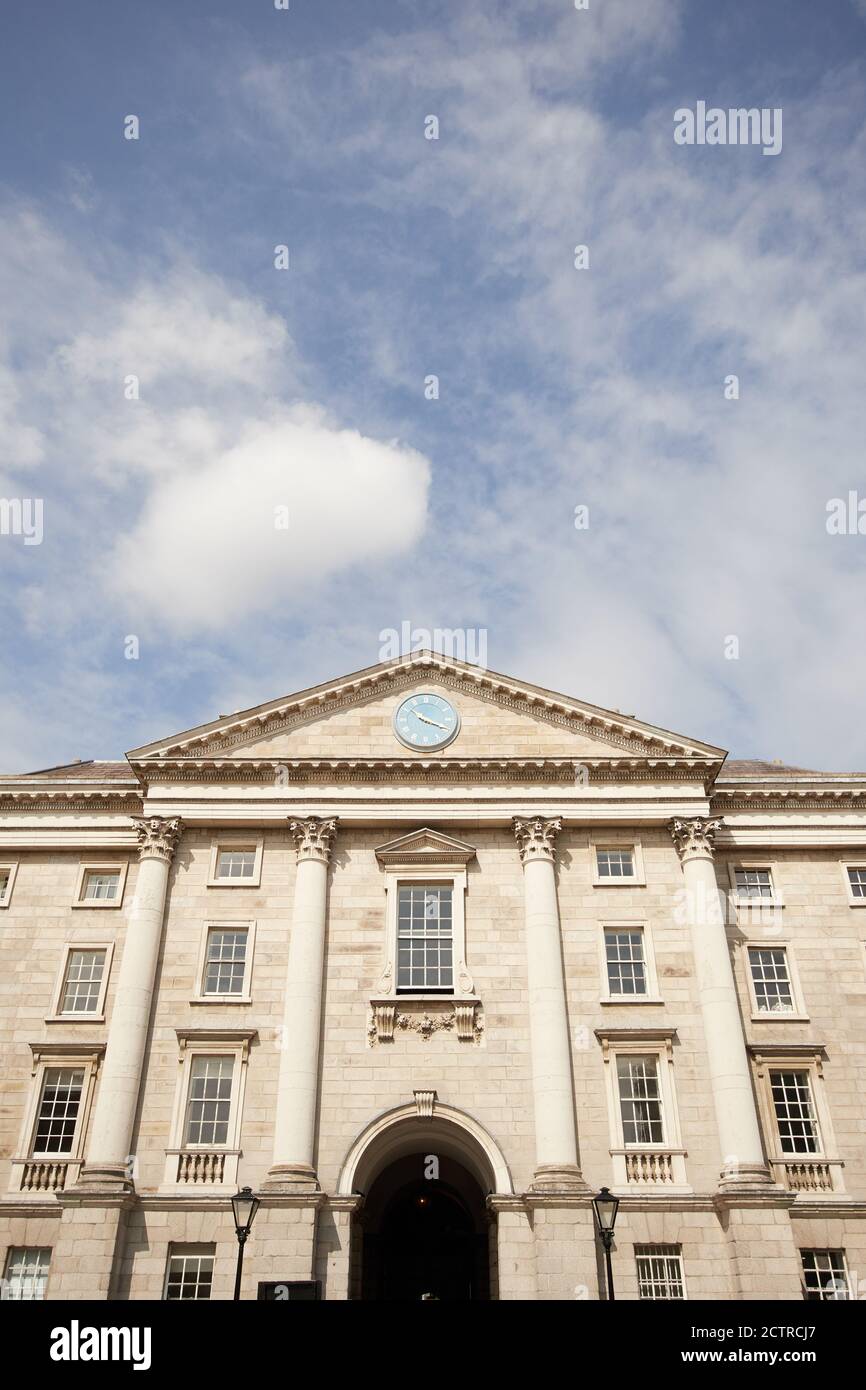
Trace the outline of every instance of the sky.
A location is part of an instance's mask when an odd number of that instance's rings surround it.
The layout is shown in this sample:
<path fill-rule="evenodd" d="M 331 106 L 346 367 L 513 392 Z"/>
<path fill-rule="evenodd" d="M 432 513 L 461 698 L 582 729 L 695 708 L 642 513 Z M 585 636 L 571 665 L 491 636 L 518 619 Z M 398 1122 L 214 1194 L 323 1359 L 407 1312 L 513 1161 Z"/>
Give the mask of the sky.
<path fill-rule="evenodd" d="M 0 770 L 17 773 L 83 758 L 116 758 L 143 743 L 378 662 L 389 629 L 463 631 L 491 668 L 750 756 L 838 772 L 866 769 L 864 590 L 866 586 L 866 0 L 591 0 L 579 11 L 572 0 L 311 0 L 148 0 L 5 0 L 0 25 L 0 498 L 41 507 L 39 532 L 8 511 L 0 537 Z M 768 156 L 760 144 L 677 143 L 675 111 L 708 107 L 781 111 L 782 150 Z"/>

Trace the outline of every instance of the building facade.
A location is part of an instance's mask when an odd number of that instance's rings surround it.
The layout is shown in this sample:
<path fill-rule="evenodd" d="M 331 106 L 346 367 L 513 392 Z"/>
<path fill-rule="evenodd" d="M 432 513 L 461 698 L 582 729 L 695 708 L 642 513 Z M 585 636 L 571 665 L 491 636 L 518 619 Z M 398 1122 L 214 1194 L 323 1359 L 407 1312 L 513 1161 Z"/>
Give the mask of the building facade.
<path fill-rule="evenodd" d="M 0 1245 L 6 1298 L 232 1298 L 237 1246 L 229 1197 L 249 1185 L 262 1200 L 245 1252 L 243 1297 L 319 1295 L 326 1299 L 600 1299 L 607 1291 L 590 1199 L 604 1185 L 621 1197 L 613 1258 L 617 1298 L 857 1298 L 866 1276 L 866 778 L 731 761 L 717 747 L 438 654 L 416 653 L 138 748 L 122 762 L 84 763 L 0 780 L 0 928 L 3 1074 L 0 1146 Z"/>

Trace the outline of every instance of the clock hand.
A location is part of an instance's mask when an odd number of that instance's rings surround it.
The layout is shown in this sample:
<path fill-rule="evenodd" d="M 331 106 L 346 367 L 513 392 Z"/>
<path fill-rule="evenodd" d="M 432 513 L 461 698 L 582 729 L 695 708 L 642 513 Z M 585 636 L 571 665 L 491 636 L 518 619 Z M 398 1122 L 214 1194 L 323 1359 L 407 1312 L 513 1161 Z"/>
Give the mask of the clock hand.
<path fill-rule="evenodd" d="M 446 730 L 446 726 L 443 725 L 416 711 L 414 711 L 417 718 L 444 731 Z"/>

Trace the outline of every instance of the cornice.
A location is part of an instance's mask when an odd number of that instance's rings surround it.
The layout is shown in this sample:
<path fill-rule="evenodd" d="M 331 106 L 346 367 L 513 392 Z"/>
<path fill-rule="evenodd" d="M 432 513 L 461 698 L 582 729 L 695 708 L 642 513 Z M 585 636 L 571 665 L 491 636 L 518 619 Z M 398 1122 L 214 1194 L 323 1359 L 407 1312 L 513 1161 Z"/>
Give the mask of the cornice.
<path fill-rule="evenodd" d="M 134 767 L 145 785 L 156 781 L 206 783 L 287 785 L 309 783 L 429 782 L 454 783 L 534 781 L 586 786 L 586 780 L 611 783 L 699 781 L 706 785 L 717 763 L 705 758 L 579 758 L 575 757 L 503 758 L 266 758 L 223 759 L 204 757 L 196 758 L 151 758 L 134 762 Z"/>

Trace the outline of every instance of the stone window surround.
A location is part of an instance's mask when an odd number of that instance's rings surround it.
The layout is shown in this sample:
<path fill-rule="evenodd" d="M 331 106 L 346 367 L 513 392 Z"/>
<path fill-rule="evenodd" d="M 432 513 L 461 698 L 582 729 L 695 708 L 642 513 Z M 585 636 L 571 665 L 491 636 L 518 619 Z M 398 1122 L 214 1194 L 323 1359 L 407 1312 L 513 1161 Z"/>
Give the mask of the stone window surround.
<path fill-rule="evenodd" d="M 100 861 L 86 860 L 80 861 L 72 905 L 74 909 L 90 910 L 111 909 L 118 909 L 122 906 L 128 869 L 128 860 Z M 117 897 L 111 899 L 88 900 L 82 897 L 86 881 L 87 874 L 94 873 L 119 873 Z"/>
<path fill-rule="evenodd" d="M 741 950 L 751 1013 L 751 1021 L 764 1023 L 811 1022 L 805 1008 L 793 944 L 788 940 L 747 938 L 736 945 Z M 765 950 L 781 950 L 785 952 L 788 976 L 792 997 L 793 1008 L 789 1013 L 759 1010 L 751 966 L 750 950 Z"/>
<path fill-rule="evenodd" d="M 259 1035 L 255 1029 L 178 1028 L 178 1071 L 170 1132 L 161 1191 L 190 1191 L 189 1185 L 178 1180 L 179 1159 L 185 1155 L 200 1153 L 219 1154 L 223 1163 L 222 1182 L 208 1187 L 236 1188 L 238 1164 L 241 1154 L 240 1137 L 250 1044 Z M 188 1144 L 185 1138 L 185 1130 L 192 1066 L 196 1057 L 229 1056 L 237 1061 L 233 1069 L 229 1125 L 226 1144 L 201 1146 Z"/>
<path fill-rule="evenodd" d="M 784 1184 L 785 1165 L 815 1163 L 827 1166 L 832 1181 L 832 1196 L 843 1192 L 843 1161 L 838 1156 L 826 1091 L 823 1064 L 827 1057 L 823 1045 L 811 1043 L 769 1044 L 749 1044 L 747 1049 L 754 1062 L 759 1113 L 771 1167 Z M 808 1074 L 812 1101 L 817 1121 L 819 1148 L 814 1154 L 787 1154 L 782 1152 L 772 1092 L 770 1073 L 777 1071 L 804 1071 Z"/>
<path fill-rule="evenodd" d="M 646 887 L 646 881 L 641 838 L 627 833 L 625 837 L 618 836 L 616 832 L 604 831 L 592 831 L 588 840 L 591 858 L 592 878 L 592 886 L 601 888 Z M 597 850 L 631 850 L 633 855 L 634 876 L 617 878 L 599 876 Z"/>
<path fill-rule="evenodd" d="M 43 1043 L 30 1043 L 32 1058 L 31 1076 L 33 1080 L 20 1132 L 17 1155 L 11 1159 L 10 1192 L 21 1193 L 25 1171 L 31 1164 L 38 1163 L 63 1165 L 66 1169 L 65 1187 L 76 1180 L 85 1156 L 86 1137 L 99 1066 L 105 1051 L 105 1043 L 73 1042 Z M 66 1154 L 34 1155 L 33 1144 L 44 1087 L 46 1070 L 80 1067 L 85 1073 L 72 1147 Z M 53 1200 L 54 1192 L 45 1190 L 45 1196 Z"/>
<path fill-rule="evenodd" d="M 252 1001 L 251 994 L 251 983 L 257 923 L 255 919 L 238 919 L 224 920 L 209 918 L 203 923 L 194 986 L 194 992 L 189 1001 L 191 1005 L 219 1006 L 250 1005 Z M 241 929 L 247 932 L 243 987 L 240 994 L 204 994 L 204 981 L 209 937 L 212 931 L 228 931 Z"/>
<path fill-rule="evenodd" d="M 239 833 L 217 834 L 211 843 L 210 858 L 207 887 L 236 888 L 260 888 L 263 857 L 264 836 Z M 254 870 L 252 876 L 241 878 L 218 877 L 219 854 L 228 850 L 250 850 L 255 852 Z"/>
<path fill-rule="evenodd" d="M 848 868 L 857 868 L 866 869 L 866 856 L 858 858 L 847 858 L 840 861 L 845 887 L 848 906 L 856 908 L 866 908 L 866 897 L 854 897 L 848 872 Z"/>
<path fill-rule="evenodd" d="M 9 870 L 9 876 L 5 887 L 5 891 L 0 896 L 0 909 L 8 908 L 10 905 L 18 869 L 19 861 L 3 860 L 0 863 L 0 870 Z"/>
<path fill-rule="evenodd" d="M 614 1190 L 631 1194 L 646 1189 L 648 1185 L 628 1180 L 627 1158 L 630 1154 L 657 1155 L 669 1158 L 672 1182 L 660 1184 L 660 1190 L 669 1193 L 685 1194 L 693 1191 L 687 1181 L 685 1162 L 688 1153 L 683 1146 L 674 1079 L 674 1042 L 678 1040 L 676 1028 L 636 1028 L 596 1028 L 595 1033 L 602 1047 L 608 1105 Z M 657 1059 L 662 1118 L 665 1140 L 662 1145 L 626 1145 L 624 1141 L 616 1058 L 625 1055 L 655 1055 Z"/>
<path fill-rule="evenodd" d="M 43 1021 L 50 1024 L 63 1023 L 105 1023 L 104 1007 L 114 950 L 114 940 L 95 940 L 88 936 L 88 939 L 67 941 L 63 948 L 60 967 L 55 984 L 50 1011 Z M 105 955 L 105 959 L 96 1010 L 92 1012 L 62 1013 L 61 1008 L 70 956 L 73 951 L 102 951 Z"/>
<path fill-rule="evenodd" d="M 638 1289 L 638 1298 L 647 1301 L 688 1301 L 688 1291 L 686 1282 L 682 1246 L 678 1243 L 636 1243 L 633 1248 Z M 655 1258 L 674 1263 L 678 1271 L 678 1277 L 673 1280 L 669 1279 L 669 1272 L 666 1268 L 664 1283 L 668 1288 L 673 1283 L 678 1283 L 682 1291 L 681 1297 L 674 1300 L 651 1300 L 648 1296 L 640 1295 L 641 1284 L 653 1283 L 657 1281 L 640 1278 L 640 1260 L 651 1260 Z"/>
<path fill-rule="evenodd" d="M 780 889 L 777 863 L 771 857 L 747 855 L 729 859 L 727 864 L 730 886 L 730 902 L 739 911 L 758 913 L 765 910 L 785 907 L 784 896 Z M 762 899 L 739 896 L 736 883 L 736 871 L 747 870 L 768 870 L 773 894 L 771 898 Z"/>
<path fill-rule="evenodd" d="M 658 1005 L 663 1003 L 659 990 L 651 925 L 644 919 L 613 919 L 605 916 L 599 923 L 599 950 L 602 991 L 600 1001 L 602 1005 Z M 642 934 L 647 991 L 644 995 L 623 994 L 619 995 L 610 993 L 605 937 L 606 930 L 623 930 L 638 931 Z"/>

